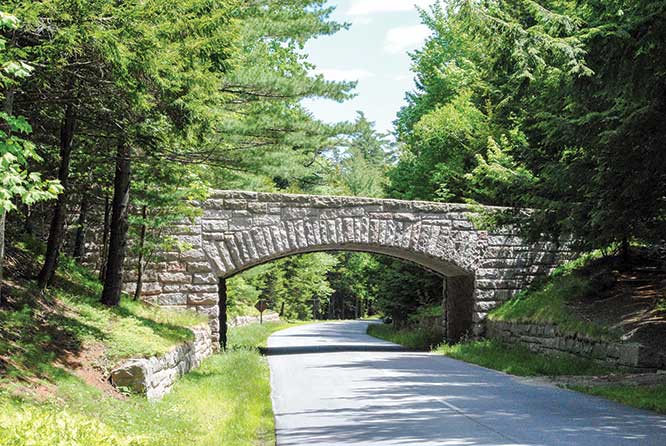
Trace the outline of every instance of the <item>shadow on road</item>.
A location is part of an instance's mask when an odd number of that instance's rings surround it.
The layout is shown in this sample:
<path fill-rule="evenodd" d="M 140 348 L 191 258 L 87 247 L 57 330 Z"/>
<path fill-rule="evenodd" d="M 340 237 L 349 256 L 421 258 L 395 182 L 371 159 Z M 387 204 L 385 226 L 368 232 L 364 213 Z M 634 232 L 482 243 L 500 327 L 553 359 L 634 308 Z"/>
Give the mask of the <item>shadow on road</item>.
<path fill-rule="evenodd" d="M 268 350 L 273 372 L 281 371 L 274 379 L 280 386 L 277 394 L 282 395 L 276 408 L 278 445 L 283 446 L 368 446 L 372 445 L 457 446 L 634 446 L 666 446 L 666 418 L 646 411 L 631 409 L 609 401 L 549 386 L 528 384 L 510 376 L 436 355 L 409 352 L 388 344 L 375 343 L 351 325 L 316 327 L 283 334 L 297 345 L 278 345 Z M 325 355 L 307 355 L 307 353 L 329 353 Z M 299 346 L 297 338 L 304 344 Z"/>
<path fill-rule="evenodd" d="M 260 348 L 261 353 L 267 356 L 290 355 L 324 353 L 349 352 L 400 352 L 409 351 L 398 345 L 378 345 L 370 344 L 366 345 L 360 344 L 333 344 L 331 345 L 316 345 L 300 346 L 278 347 Z"/>

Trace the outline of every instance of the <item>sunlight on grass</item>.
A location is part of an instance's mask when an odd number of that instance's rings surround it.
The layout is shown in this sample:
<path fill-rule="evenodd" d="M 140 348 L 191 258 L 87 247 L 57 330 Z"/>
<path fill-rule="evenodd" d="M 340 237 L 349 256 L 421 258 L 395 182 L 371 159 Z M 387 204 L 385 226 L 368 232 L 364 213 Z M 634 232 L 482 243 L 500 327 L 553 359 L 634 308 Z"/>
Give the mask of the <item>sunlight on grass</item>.
<path fill-rule="evenodd" d="M 653 410 L 666 415 L 666 385 L 640 386 L 617 385 L 615 386 L 583 387 L 575 386 L 570 387 L 574 390 L 589 394 L 606 398 L 617 402 L 635 407 L 649 410 Z"/>
<path fill-rule="evenodd" d="M 571 375 L 593 375 L 608 374 L 614 370 L 610 367 L 598 364 L 592 361 L 565 355 L 560 356 L 539 354 L 521 346 L 504 344 L 490 340 L 480 340 L 451 345 L 440 345 L 435 352 L 454 358 L 511 374 L 521 376 L 548 376 Z"/>
<path fill-rule="evenodd" d="M 398 344 L 410 349 L 428 351 L 443 342 L 443 333 L 439 330 L 431 330 L 419 328 L 414 328 L 399 330 L 395 330 L 392 325 L 384 324 L 370 324 L 367 329 L 367 333 L 372 336 Z"/>
<path fill-rule="evenodd" d="M 554 324 L 566 332 L 584 334 L 594 338 L 610 340 L 618 340 L 622 334 L 621 330 L 603 326 L 578 318 L 575 313 L 567 306 L 568 302 L 581 298 L 593 290 L 589 279 L 576 273 L 576 270 L 584 266 L 591 260 L 598 258 L 597 253 L 579 258 L 562 266 L 553 272 L 546 282 L 522 292 L 489 313 L 488 318 L 492 320 L 522 323 L 535 323 Z"/>
<path fill-rule="evenodd" d="M 19 398 L 5 390 L 0 392 L 0 446 L 31 444 L 40 445 L 69 444 L 81 446 L 220 446 L 266 446 L 275 444 L 273 415 L 270 394 L 270 384 L 268 364 L 257 349 L 273 332 L 296 325 L 282 322 L 271 322 L 261 326 L 253 325 L 230 329 L 230 340 L 234 350 L 210 357 L 198 368 L 181 378 L 170 393 L 161 402 L 151 403 L 135 395 L 123 401 L 109 396 L 68 374 L 58 377 L 56 393 L 47 402 L 38 402 L 26 396 Z"/>
<path fill-rule="evenodd" d="M 207 317 L 188 311 L 169 311 L 131 300 L 124 295 L 118 308 L 107 308 L 98 301 L 102 288 L 95 275 L 67 258 L 63 258 L 54 285 L 42 297 L 33 282 L 26 282 L 24 287 L 13 290 L 14 308 L 0 309 L 0 356 L 6 358 L 5 373 L 10 376 L 19 377 L 35 376 L 44 377 L 57 375 L 60 371 L 52 366 L 55 360 L 65 360 L 68 354 L 75 356 L 93 343 L 103 345 L 104 355 L 96 365 L 104 369 L 112 367 L 123 359 L 134 357 L 148 357 L 165 353 L 178 344 L 193 339 L 193 334 L 189 327 L 207 322 Z"/>

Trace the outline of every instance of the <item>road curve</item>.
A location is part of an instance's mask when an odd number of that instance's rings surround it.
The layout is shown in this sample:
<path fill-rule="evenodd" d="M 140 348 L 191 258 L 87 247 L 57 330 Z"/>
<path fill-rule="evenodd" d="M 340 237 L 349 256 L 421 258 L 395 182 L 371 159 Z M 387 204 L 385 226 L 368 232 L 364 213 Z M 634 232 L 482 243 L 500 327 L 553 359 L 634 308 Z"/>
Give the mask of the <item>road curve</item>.
<path fill-rule="evenodd" d="M 300 326 L 276 333 L 268 340 L 268 356 L 271 372 L 273 406 L 275 411 L 278 446 L 341 445 L 495 446 L 544 445 L 621 446 L 625 445 L 666 446 L 666 418 L 653 413 L 629 408 L 606 400 L 524 380 L 438 355 L 403 351 L 398 346 L 366 335 L 367 322 L 349 321 Z"/>

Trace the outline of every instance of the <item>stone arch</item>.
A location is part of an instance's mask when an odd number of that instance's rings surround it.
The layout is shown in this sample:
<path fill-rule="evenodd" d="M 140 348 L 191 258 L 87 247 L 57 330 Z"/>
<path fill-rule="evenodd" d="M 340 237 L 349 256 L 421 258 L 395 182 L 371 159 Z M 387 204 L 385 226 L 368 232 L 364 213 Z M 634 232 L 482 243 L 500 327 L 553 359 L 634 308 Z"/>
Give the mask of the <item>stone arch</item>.
<path fill-rule="evenodd" d="M 491 232 L 477 228 L 472 220 L 479 209 L 460 204 L 437 203 L 350 197 L 331 197 L 228 191 L 215 191 L 207 201 L 199 203 L 202 213 L 193 223 L 187 222 L 174 226 L 172 233 L 182 244 L 189 247 L 188 251 L 163 253 L 163 261 L 146 275 L 143 298 L 160 305 L 182 308 L 193 308 L 210 316 L 213 333 L 219 333 L 221 306 L 219 290 L 223 288 L 220 280 L 255 265 L 294 254 L 329 250 L 373 252 L 411 261 L 446 277 L 444 302 L 447 334 L 454 341 L 470 329 L 474 335 L 482 334 L 484 317 L 490 310 L 527 286 L 532 280 L 549 272 L 563 259 L 570 256 L 566 247 L 550 243 L 529 244 L 510 231 Z M 126 280 L 128 291 L 132 289 L 133 276 L 127 275 Z"/>

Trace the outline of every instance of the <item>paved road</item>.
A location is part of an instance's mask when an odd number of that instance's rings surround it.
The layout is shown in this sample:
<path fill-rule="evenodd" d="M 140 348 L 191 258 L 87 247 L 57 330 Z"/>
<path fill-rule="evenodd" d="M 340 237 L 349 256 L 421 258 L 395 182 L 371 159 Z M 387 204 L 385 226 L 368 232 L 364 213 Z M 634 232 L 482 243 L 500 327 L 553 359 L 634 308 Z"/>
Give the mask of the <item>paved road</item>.
<path fill-rule="evenodd" d="M 437 355 L 402 351 L 394 345 L 365 335 L 367 322 L 353 321 L 302 326 L 278 332 L 269 339 L 269 354 L 278 446 L 337 445 L 382 445 L 455 446 L 580 445 L 585 446 L 666 445 L 666 419 L 649 412 L 631 409 L 602 399 L 527 381 Z"/>

